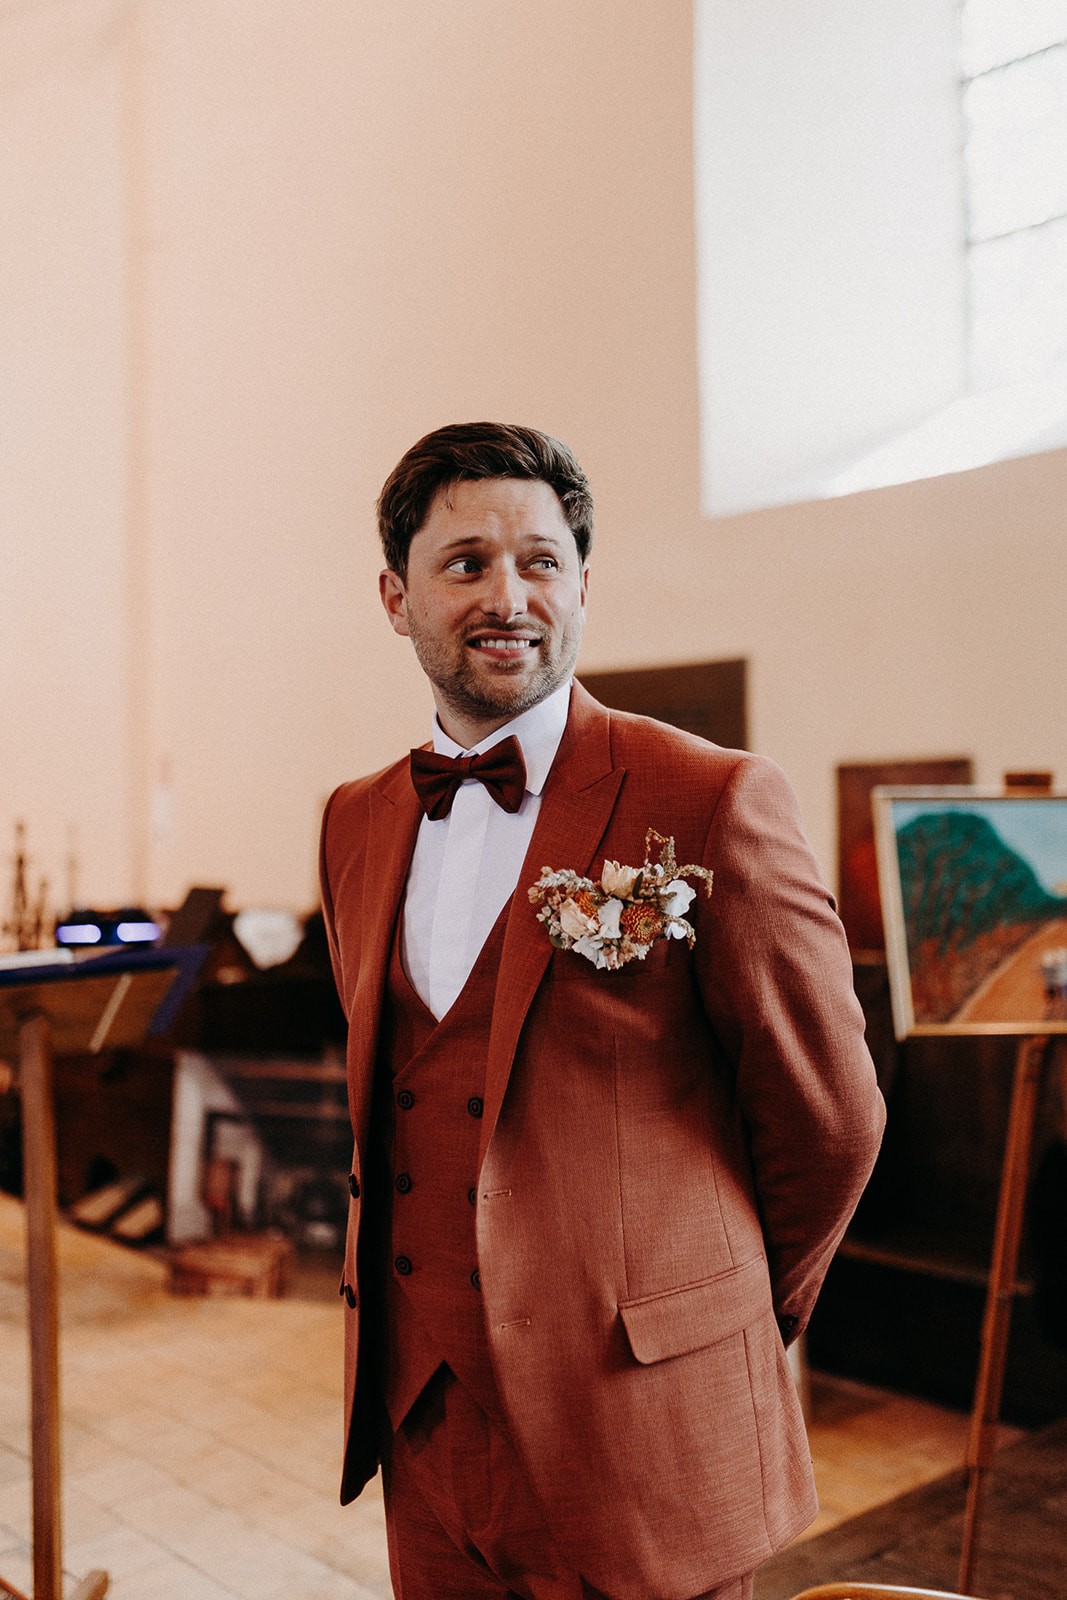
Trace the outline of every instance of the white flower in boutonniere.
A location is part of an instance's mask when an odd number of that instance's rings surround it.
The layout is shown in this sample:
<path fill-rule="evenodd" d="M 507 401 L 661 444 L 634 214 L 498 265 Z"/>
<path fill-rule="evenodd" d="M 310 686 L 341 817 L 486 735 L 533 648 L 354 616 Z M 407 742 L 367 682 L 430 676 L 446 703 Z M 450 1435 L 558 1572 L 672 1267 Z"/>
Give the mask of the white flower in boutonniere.
<path fill-rule="evenodd" d="M 684 879 L 689 876 L 703 880 L 707 895 L 711 896 L 713 872 L 698 865 L 677 866 L 673 840 L 650 828 L 646 833 L 644 866 L 636 868 L 605 860 L 599 883 L 569 870 L 543 869 L 540 879 L 528 891 L 531 902 L 541 907 L 537 914 L 555 947 L 575 951 L 602 969 L 615 969 L 634 959 L 644 959 L 658 938 L 685 938 L 691 948 L 695 941 L 695 931 L 685 916 L 697 893 Z M 659 845 L 659 860 L 651 861 L 653 845 Z"/>
<path fill-rule="evenodd" d="M 641 869 L 620 866 L 617 862 L 605 860 L 601 877 L 601 882 L 604 892 L 612 896 L 619 896 L 625 899 L 631 896 L 635 886 L 641 875 Z"/>

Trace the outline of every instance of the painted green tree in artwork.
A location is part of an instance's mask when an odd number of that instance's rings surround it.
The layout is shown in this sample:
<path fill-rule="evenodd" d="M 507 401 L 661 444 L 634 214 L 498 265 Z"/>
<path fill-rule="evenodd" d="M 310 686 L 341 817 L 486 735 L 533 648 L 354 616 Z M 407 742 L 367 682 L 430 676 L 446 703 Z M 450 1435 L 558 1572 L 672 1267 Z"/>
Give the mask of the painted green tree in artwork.
<path fill-rule="evenodd" d="M 1065 913 L 1067 901 L 1046 892 L 1028 863 L 1004 842 L 985 818 L 968 812 L 944 811 L 920 815 L 900 829 L 896 836 L 907 941 L 912 957 L 924 946 L 943 956 L 951 949 L 961 949 L 981 935 L 1001 927 L 1025 925 Z"/>

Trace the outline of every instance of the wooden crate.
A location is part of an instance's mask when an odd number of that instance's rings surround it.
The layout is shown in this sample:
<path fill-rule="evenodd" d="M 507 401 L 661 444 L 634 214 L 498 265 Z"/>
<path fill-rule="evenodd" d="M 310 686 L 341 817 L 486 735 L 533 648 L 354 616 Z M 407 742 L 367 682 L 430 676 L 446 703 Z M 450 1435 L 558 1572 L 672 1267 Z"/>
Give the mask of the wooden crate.
<path fill-rule="evenodd" d="M 231 1234 L 214 1239 L 179 1247 L 170 1255 L 168 1263 L 168 1288 L 175 1294 L 224 1296 L 279 1297 L 285 1293 L 294 1252 L 292 1244 L 286 1239 L 273 1234 Z"/>

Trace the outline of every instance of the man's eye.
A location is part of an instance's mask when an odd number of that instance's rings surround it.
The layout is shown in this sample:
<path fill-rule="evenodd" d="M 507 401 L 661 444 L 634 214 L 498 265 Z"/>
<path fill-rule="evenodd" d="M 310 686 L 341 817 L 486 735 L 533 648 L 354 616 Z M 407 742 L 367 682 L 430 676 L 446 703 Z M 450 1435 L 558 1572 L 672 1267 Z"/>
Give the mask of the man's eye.
<path fill-rule="evenodd" d="M 471 557 L 461 557 L 448 564 L 446 571 L 467 575 L 474 573 L 479 570 L 477 561 Z"/>
<path fill-rule="evenodd" d="M 542 568 L 548 570 L 556 570 L 559 564 L 555 558 L 550 556 L 542 556 L 535 559 L 531 564 L 534 568 Z"/>

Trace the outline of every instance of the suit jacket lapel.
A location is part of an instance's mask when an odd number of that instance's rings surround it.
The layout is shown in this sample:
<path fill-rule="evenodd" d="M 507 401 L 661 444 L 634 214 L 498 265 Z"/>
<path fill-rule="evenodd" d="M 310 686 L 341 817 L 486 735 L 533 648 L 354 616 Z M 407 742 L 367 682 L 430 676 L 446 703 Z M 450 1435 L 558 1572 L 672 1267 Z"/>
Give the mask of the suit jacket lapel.
<path fill-rule="evenodd" d="M 523 1023 L 554 950 L 527 893 L 546 865 L 596 875 L 596 852 L 606 830 L 626 769 L 612 765 L 608 713 L 577 682 L 573 689 L 568 724 L 544 792 L 540 813 L 512 900 L 505 933 L 489 1043 L 479 1161 L 483 1158 L 499 1113 Z"/>

